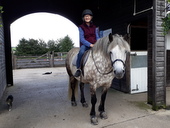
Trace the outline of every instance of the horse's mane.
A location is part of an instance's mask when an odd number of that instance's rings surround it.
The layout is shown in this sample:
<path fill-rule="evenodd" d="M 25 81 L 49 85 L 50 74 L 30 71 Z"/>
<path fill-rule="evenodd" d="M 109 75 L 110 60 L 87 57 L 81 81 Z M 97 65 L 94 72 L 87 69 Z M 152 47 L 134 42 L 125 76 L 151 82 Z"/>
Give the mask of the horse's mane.
<path fill-rule="evenodd" d="M 95 44 L 93 48 L 93 52 L 95 53 L 99 51 L 102 52 L 103 52 L 103 53 L 106 58 L 108 53 L 109 55 L 108 51 L 109 53 L 109 49 L 107 48 L 111 47 L 109 48 L 113 48 L 118 45 L 121 47 L 119 48 L 125 48 L 127 52 L 130 52 L 130 48 L 129 45 L 126 40 L 123 40 L 125 39 L 121 36 L 117 34 L 116 34 L 114 35 L 113 36 L 113 41 L 111 42 L 109 41 L 109 37 L 107 36 L 99 39 Z"/>

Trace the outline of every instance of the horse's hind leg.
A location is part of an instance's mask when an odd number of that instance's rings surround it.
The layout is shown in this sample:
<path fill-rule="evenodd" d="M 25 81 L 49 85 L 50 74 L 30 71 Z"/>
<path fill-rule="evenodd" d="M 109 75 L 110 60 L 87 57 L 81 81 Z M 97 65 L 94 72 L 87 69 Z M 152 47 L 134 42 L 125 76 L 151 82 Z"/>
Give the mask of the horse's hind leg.
<path fill-rule="evenodd" d="M 101 97 L 101 101 L 98 109 L 99 110 L 101 119 L 107 119 L 108 118 L 106 113 L 105 110 L 105 101 L 107 93 L 107 90 L 103 90 Z"/>
<path fill-rule="evenodd" d="M 78 82 L 72 75 L 70 78 L 71 94 L 71 102 L 72 106 L 77 106 L 76 97 L 75 99 L 75 94 L 77 90 Z"/>
<path fill-rule="evenodd" d="M 88 103 L 87 105 L 84 95 L 84 83 L 81 82 L 80 85 L 81 97 L 81 102 L 83 107 L 88 107 Z"/>

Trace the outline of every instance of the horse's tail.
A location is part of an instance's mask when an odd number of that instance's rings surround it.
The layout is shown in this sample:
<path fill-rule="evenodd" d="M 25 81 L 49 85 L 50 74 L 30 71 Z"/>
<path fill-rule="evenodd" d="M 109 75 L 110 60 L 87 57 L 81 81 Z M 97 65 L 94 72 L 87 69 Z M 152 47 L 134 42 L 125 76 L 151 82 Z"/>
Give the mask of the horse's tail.
<path fill-rule="evenodd" d="M 74 97 L 78 94 L 78 80 L 76 79 L 75 78 L 72 73 L 71 67 L 72 61 L 72 60 L 75 54 L 76 56 L 77 52 L 78 54 L 79 48 L 74 48 L 70 50 L 67 55 L 65 65 L 66 63 L 66 69 L 69 77 L 68 96 L 69 98 Z"/>
<path fill-rule="evenodd" d="M 69 81 L 68 85 L 69 83 L 68 88 L 68 98 L 71 99 L 72 95 L 77 96 L 78 94 L 78 80 L 73 77 L 75 76 L 69 76 Z M 73 95 L 73 93 L 74 93 L 74 94 Z"/>

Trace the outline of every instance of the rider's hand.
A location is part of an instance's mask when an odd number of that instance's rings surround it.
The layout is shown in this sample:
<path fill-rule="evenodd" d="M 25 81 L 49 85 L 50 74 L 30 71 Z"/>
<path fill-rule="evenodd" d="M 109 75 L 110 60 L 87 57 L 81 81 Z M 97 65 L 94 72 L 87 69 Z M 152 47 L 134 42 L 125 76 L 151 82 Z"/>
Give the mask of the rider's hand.
<path fill-rule="evenodd" d="M 90 47 L 93 47 L 94 45 L 95 44 L 90 44 Z"/>

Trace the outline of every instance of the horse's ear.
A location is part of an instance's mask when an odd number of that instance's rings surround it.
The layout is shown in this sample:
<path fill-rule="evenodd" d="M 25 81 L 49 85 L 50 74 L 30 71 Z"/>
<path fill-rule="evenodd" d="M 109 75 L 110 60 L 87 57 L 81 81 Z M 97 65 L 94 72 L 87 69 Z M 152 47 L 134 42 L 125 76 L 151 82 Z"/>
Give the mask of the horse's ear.
<path fill-rule="evenodd" d="M 111 33 L 109 35 L 109 41 L 112 42 L 113 41 L 113 37 Z"/>
<path fill-rule="evenodd" d="M 123 36 L 124 40 L 126 40 L 129 44 L 130 36 L 129 34 L 126 34 Z"/>

